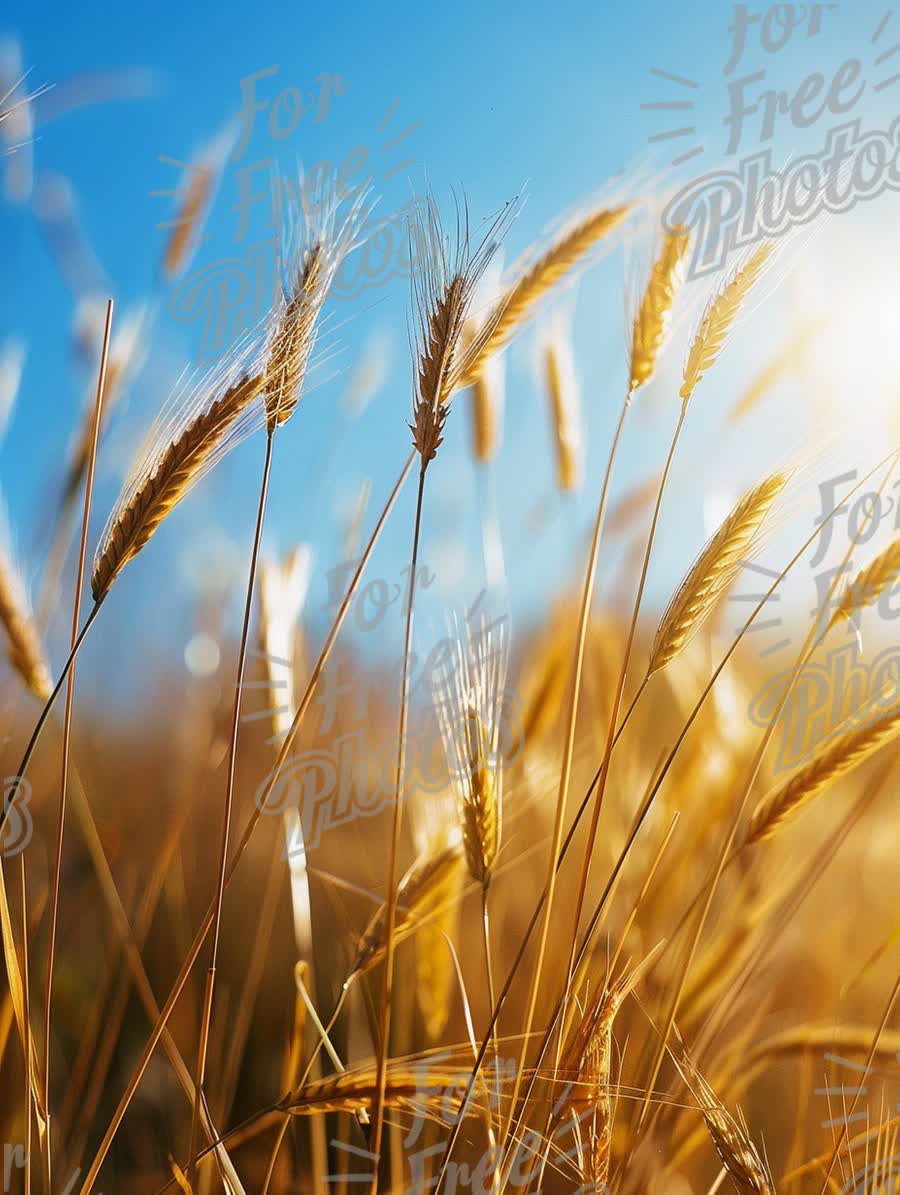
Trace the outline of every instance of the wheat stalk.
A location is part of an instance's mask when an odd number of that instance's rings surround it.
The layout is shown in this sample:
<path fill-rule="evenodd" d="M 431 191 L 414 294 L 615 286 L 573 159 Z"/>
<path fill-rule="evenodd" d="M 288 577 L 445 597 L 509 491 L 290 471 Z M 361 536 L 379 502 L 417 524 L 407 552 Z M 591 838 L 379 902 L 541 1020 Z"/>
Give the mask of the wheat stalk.
<path fill-rule="evenodd" d="M 758 281 L 775 253 L 775 244 L 765 240 L 746 256 L 713 294 L 708 303 L 690 347 L 685 364 L 680 395 L 684 404 L 688 403 L 701 379 L 716 362 L 724 347 L 743 304 L 752 288 Z"/>
<path fill-rule="evenodd" d="M 874 603 L 884 591 L 888 589 L 900 575 L 900 539 L 893 542 L 866 567 L 860 571 L 844 593 L 828 624 L 829 631 L 842 620 L 850 621 L 859 610 Z"/>
<path fill-rule="evenodd" d="M 822 791 L 871 757 L 879 748 L 888 743 L 900 732 L 900 707 L 895 707 L 876 720 L 842 734 L 833 745 L 820 749 L 804 767 L 761 799 L 752 814 L 745 841 L 749 845 L 770 838 L 790 819 L 811 803 Z M 865 707 L 867 715 L 884 702 L 883 692 Z"/>
<path fill-rule="evenodd" d="M 679 587 L 661 619 L 652 647 L 648 672 L 652 674 L 670 662 L 691 640 L 709 616 L 719 600 L 729 589 L 758 540 L 764 523 L 789 480 L 788 473 L 776 473 L 754 488 L 741 499 L 709 541 Z"/>
<path fill-rule="evenodd" d="M 237 441 L 236 432 L 251 430 L 246 416 L 260 392 L 263 381 L 262 375 L 246 374 L 211 403 L 195 412 L 191 403 L 186 407 L 185 416 L 168 445 L 138 471 L 137 479 L 125 492 L 114 510 L 94 560 L 90 586 L 96 603 L 102 601 L 119 572 L 148 542 L 164 519 L 186 495 L 214 460 Z"/>
<path fill-rule="evenodd" d="M 650 379 L 655 370 L 657 361 L 667 338 L 671 320 L 671 314 L 680 278 L 680 268 L 690 243 L 690 235 L 686 230 L 678 229 L 666 235 L 659 255 L 652 268 L 640 305 L 633 321 L 628 392 L 630 396 Z"/>
<path fill-rule="evenodd" d="M 632 205 L 624 204 L 593 211 L 563 231 L 547 250 L 508 287 L 496 304 L 492 318 L 486 322 L 486 334 L 481 335 L 463 373 L 461 385 L 471 385 L 478 376 L 488 359 L 505 346 L 540 301 L 564 275 L 592 248 L 615 229 L 631 211 Z"/>
<path fill-rule="evenodd" d="M 450 399 L 483 337 L 490 333 L 490 320 L 467 348 L 461 341 L 475 291 L 515 212 L 515 206 L 508 203 L 487 230 L 479 246 L 471 247 L 467 215 L 459 224 L 455 252 L 451 255 L 442 235 L 433 205 L 429 203 L 425 212 L 411 228 L 411 236 L 417 241 L 419 268 L 412 279 L 417 332 L 416 392 L 414 397 L 412 430 L 414 447 L 419 456 L 420 467 L 410 561 L 401 680 L 401 692 L 394 803 L 389 854 L 385 919 L 385 959 L 380 1016 L 377 1071 L 379 1096 L 375 1103 L 372 1152 L 379 1156 L 383 1131 L 383 1096 L 393 989 L 393 940 L 396 910 L 396 864 L 401 832 L 401 798 L 406 760 L 406 732 L 409 697 L 409 677 L 416 573 L 427 467 L 439 448 Z M 371 1195 L 377 1195 L 377 1174 L 373 1175 Z"/>

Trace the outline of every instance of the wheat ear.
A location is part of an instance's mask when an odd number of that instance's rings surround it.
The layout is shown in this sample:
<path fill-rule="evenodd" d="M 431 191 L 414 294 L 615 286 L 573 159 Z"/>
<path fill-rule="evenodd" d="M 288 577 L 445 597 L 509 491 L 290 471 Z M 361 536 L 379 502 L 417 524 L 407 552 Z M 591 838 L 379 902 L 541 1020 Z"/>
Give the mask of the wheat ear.
<path fill-rule="evenodd" d="M 465 1087 L 469 1070 L 436 1066 L 413 1067 L 392 1065 L 388 1070 L 384 1092 L 384 1102 L 391 1107 L 420 1113 L 424 1110 L 432 1110 L 438 1115 L 459 1110 L 461 1103 L 460 1093 Z M 317 1115 L 329 1112 L 356 1112 L 369 1109 L 375 1101 L 378 1086 L 374 1067 L 345 1072 L 307 1083 L 277 1104 L 278 1109 L 296 1115 Z"/>
<path fill-rule="evenodd" d="M 745 258 L 714 293 L 708 303 L 690 347 L 685 364 L 680 395 L 685 404 L 689 401 L 701 379 L 716 362 L 724 347 L 743 304 L 751 290 L 761 277 L 775 252 L 774 242 L 764 241 Z"/>
<path fill-rule="evenodd" d="M 790 478 L 787 473 L 776 473 L 761 483 L 742 498 L 709 541 L 679 587 L 662 618 L 653 643 L 648 671 L 650 675 L 670 662 L 691 640 L 709 616 L 719 600 L 729 589 L 758 539 L 764 523 Z"/>
<path fill-rule="evenodd" d="M 245 375 L 207 408 L 194 417 L 151 465 L 150 470 L 117 510 L 95 558 L 91 579 L 92 592 L 96 602 L 102 601 L 119 572 L 147 543 L 165 518 L 188 492 L 221 447 L 225 439 L 258 396 L 263 380 L 260 375 Z"/>
<path fill-rule="evenodd" d="M 553 425 L 557 465 L 557 483 L 561 492 L 572 492 L 578 488 L 582 473 L 583 433 L 580 417 L 580 400 L 569 331 L 560 321 L 554 323 L 553 332 L 548 338 L 543 351 L 543 363 Z"/>
<path fill-rule="evenodd" d="M 874 603 L 884 591 L 888 589 L 900 575 L 900 538 L 891 544 L 865 568 L 860 571 L 844 593 L 828 625 L 828 631 L 841 621 L 850 621 L 859 610 Z"/>
<path fill-rule="evenodd" d="M 396 895 L 397 914 L 393 932 L 398 939 L 415 933 L 419 922 L 431 912 L 442 907 L 451 900 L 461 874 L 463 857 L 460 841 L 458 836 L 437 848 L 420 853 L 400 881 Z M 351 978 L 367 972 L 384 957 L 386 946 L 386 904 L 383 903 L 372 916 L 359 942 L 356 957 L 350 971 Z"/>
<path fill-rule="evenodd" d="M 761 799 L 753 812 L 745 841 L 749 845 L 772 837 L 784 824 L 812 802 L 826 788 L 872 756 L 878 749 L 891 741 L 900 731 L 900 707 L 895 707 L 876 720 L 841 735 L 834 744 L 819 750 L 807 764 L 786 781 Z M 877 697 L 869 705 L 869 710 L 877 705 L 881 698 Z"/>
<path fill-rule="evenodd" d="M 624 204 L 594 211 L 564 231 L 546 251 L 508 287 L 496 305 L 494 315 L 487 323 L 487 332 L 477 340 L 477 350 L 468 361 L 461 385 L 471 385 L 480 373 L 488 359 L 504 347 L 532 312 L 535 306 L 570 269 L 592 248 L 621 224 L 631 210 L 631 205 Z"/>
<path fill-rule="evenodd" d="M 52 681 L 38 631 L 33 621 L 24 583 L 11 555 L 0 547 L 0 620 L 7 637 L 9 658 L 15 670 L 30 690 L 42 701 L 46 701 L 52 689 Z"/>
<path fill-rule="evenodd" d="M 709 1134 L 721 1161 L 739 1195 L 775 1195 L 774 1186 L 768 1170 L 755 1145 L 750 1138 L 745 1123 L 732 1116 L 690 1059 L 685 1056 L 681 1061 L 676 1060 L 676 1064 L 690 1090 L 697 1100 Z"/>
<path fill-rule="evenodd" d="M 669 331 L 672 310 L 680 281 L 681 265 L 689 247 L 690 235 L 686 230 L 678 229 L 666 235 L 659 255 L 653 266 L 633 323 L 631 338 L 629 396 L 652 377 Z"/>

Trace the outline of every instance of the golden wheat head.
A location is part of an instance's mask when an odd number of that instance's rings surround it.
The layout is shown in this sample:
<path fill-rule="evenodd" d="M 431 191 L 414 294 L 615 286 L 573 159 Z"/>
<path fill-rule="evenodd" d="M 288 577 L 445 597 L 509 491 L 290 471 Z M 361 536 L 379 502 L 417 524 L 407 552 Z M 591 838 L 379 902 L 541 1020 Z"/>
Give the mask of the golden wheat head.
<path fill-rule="evenodd" d="M 529 267 L 520 270 L 518 278 L 507 287 L 497 302 L 491 317 L 486 323 L 479 338 L 477 350 L 468 361 L 462 380 L 464 386 L 472 383 L 492 356 L 502 349 L 530 316 L 537 305 L 566 273 L 574 267 L 590 250 L 618 227 L 631 211 L 632 205 L 622 204 L 597 209 L 569 225 Z"/>
<path fill-rule="evenodd" d="M 366 189 L 355 196 L 348 210 L 342 215 L 336 193 L 329 191 L 314 205 L 310 202 L 301 176 L 298 185 L 299 199 L 290 209 L 291 219 L 286 221 L 285 244 L 282 254 L 282 284 L 280 298 L 269 318 L 271 329 L 264 378 L 267 424 L 270 432 L 290 419 L 300 399 L 316 340 L 320 317 L 333 282 L 346 257 L 359 244 L 362 226 L 371 210 Z"/>
<path fill-rule="evenodd" d="M 516 211 L 515 204 L 507 204 L 491 224 L 478 244 L 471 241 L 467 211 L 458 219 L 455 245 L 451 247 L 444 236 L 433 203 L 429 201 L 423 211 L 418 211 L 409 228 L 418 267 L 413 276 L 413 289 L 416 330 L 416 390 L 410 427 L 423 470 L 434 457 L 441 442 L 450 398 L 461 385 L 473 359 L 492 326 L 489 320 L 470 340 L 464 335 L 476 290 Z"/>
<path fill-rule="evenodd" d="M 690 346 L 685 364 L 680 395 L 684 404 L 689 401 L 701 379 L 718 360 L 742 307 L 750 292 L 762 276 L 775 251 L 775 244 L 765 240 L 743 259 L 710 298 Z"/>
<path fill-rule="evenodd" d="M 651 650 L 649 672 L 653 673 L 667 664 L 686 646 L 710 615 L 716 604 L 732 584 L 748 555 L 757 544 L 763 524 L 790 478 L 787 473 L 775 473 L 743 497 L 711 538 L 684 579 L 661 619 Z"/>
<path fill-rule="evenodd" d="M 41 700 L 47 700 L 52 689 L 52 681 L 38 631 L 33 619 L 27 589 L 10 547 L 10 538 L 4 509 L 0 506 L 0 622 L 6 634 L 10 662 L 27 687 Z"/>
<path fill-rule="evenodd" d="M 846 590 L 833 614 L 828 626 L 829 630 L 842 621 L 848 621 L 863 608 L 872 604 L 900 577 L 900 539 L 893 542 L 866 567 L 860 571 Z"/>
<path fill-rule="evenodd" d="M 653 266 L 637 312 L 634 319 L 631 337 L 629 395 L 633 395 L 637 389 L 646 383 L 654 373 L 657 361 L 666 341 L 671 321 L 671 316 L 679 281 L 680 268 L 689 247 L 690 233 L 678 228 L 665 236 L 660 253 Z"/>
<path fill-rule="evenodd" d="M 221 376 L 217 371 L 212 382 L 202 382 L 184 402 L 176 403 L 176 410 L 151 436 L 132 473 L 132 478 L 113 510 L 94 559 L 91 582 L 94 599 L 98 602 L 104 598 L 117 575 L 150 539 L 164 519 L 186 495 L 201 476 L 256 425 L 255 412 L 263 381 L 262 375 L 247 373 L 221 390 Z"/>
<path fill-rule="evenodd" d="M 760 800 L 753 812 L 746 838 L 748 845 L 770 838 L 789 820 L 805 808 L 830 785 L 870 758 L 876 751 L 894 739 L 900 731 L 900 706 L 895 706 L 876 717 L 877 711 L 885 705 L 886 698 L 895 696 L 895 689 L 891 686 L 871 701 L 852 720 L 865 723 L 845 732 L 830 745 L 819 749 L 806 765 Z"/>
<path fill-rule="evenodd" d="M 462 630 L 455 622 L 450 636 L 455 648 L 436 681 L 435 704 L 457 806 L 467 864 L 471 877 L 484 885 L 488 881 L 500 846 L 502 825 L 502 767 L 500 752 L 504 692 L 508 660 L 507 623 L 501 620 L 490 628 L 483 619 L 474 629 L 467 620 Z"/>

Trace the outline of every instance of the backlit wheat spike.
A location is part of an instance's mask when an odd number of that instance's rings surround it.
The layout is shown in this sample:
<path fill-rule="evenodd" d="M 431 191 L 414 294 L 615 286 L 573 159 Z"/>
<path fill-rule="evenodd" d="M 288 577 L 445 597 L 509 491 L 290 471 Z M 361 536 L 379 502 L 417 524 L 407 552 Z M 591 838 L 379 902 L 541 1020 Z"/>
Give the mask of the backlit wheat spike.
<path fill-rule="evenodd" d="M 402 878 L 397 890 L 397 917 L 395 925 L 395 939 L 399 940 L 415 932 L 418 924 L 424 917 L 451 901 L 458 886 L 458 878 L 463 856 L 460 838 L 455 835 L 436 851 L 428 851 L 419 855 Z M 385 951 L 385 923 L 386 907 L 383 903 L 375 912 L 361 938 L 350 976 L 362 974 L 380 961 Z"/>
<path fill-rule="evenodd" d="M 455 647 L 436 683 L 435 704 L 457 806 L 466 860 L 471 877 L 484 885 L 488 880 L 500 846 L 502 823 L 502 769 L 500 757 L 502 707 L 508 660 L 507 624 L 502 621 L 489 629 L 484 621 L 473 630 L 467 621 L 462 630 L 454 623 L 450 637 Z"/>
<path fill-rule="evenodd" d="M 543 365 L 552 418 L 557 461 L 557 483 L 560 490 L 566 493 L 579 489 L 582 473 L 583 435 L 580 414 L 580 397 L 571 344 L 570 328 L 559 318 L 553 321 L 550 332 L 543 346 Z"/>
<path fill-rule="evenodd" d="M 760 278 L 775 252 L 775 244 L 770 241 L 764 241 L 745 257 L 714 293 L 708 303 L 692 342 L 686 359 L 680 396 L 685 404 L 689 401 L 703 376 L 718 360 L 743 304 L 752 288 Z"/>
<path fill-rule="evenodd" d="M 300 202 L 290 210 L 301 213 L 295 225 L 288 227 L 282 267 L 283 279 L 280 299 L 269 319 L 271 327 L 264 380 L 267 422 L 270 433 L 290 418 L 299 402 L 316 339 L 320 316 L 335 276 L 347 255 L 358 243 L 361 227 L 369 211 L 366 191 L 357 196 L 348 213 L 339 218 L 337 198 L 329 193 L 311 209 L 302 177 L 299 184 Z"/>
<path fill-rule="evenodd" d="M 746 838 L 748 844 L 759 842 L 771 837 L 790 819 L 811 803 L 822 791 L 871 757 L 877 750 L 893 740 L 900 731 L 900 707 L 893 707 L 879 717 L 874 716 L 879 707 L 883 708 L 887 697 L 896 695 L 891 685 L 852 718 L 855 723 L 864 718 L 866 723 L 841 735 L 834 743 L 819 750 L 807 764 L 786 781 L 761 799 L 753 812 Z"/>
<path fill-rule="evenodd" d="M 419 1114 L 430 1113 L 435 1120 L 446 1120 L 452 1114 L 459 1111 L 469 1075 L 468 1068 L 434 1065 L 414 1067 L 390 1063 L 386 1076 L 385 1102 L 387 1106 Z M 356 1112 L 371 1109 L 376 1093 L 376 1075 L 374 1067 L 344 1072 L 308 1083 L 286 1097 L 277 1105 L 278 1109 L 299 1116 L 319 1115 L 328 1112 Z M 479 1084 L 474 1091 L 479 1094 Z M 478 1106 L 473 1102 L 473 1110 Z"/>
<path fill-rule="evenodd" d="M 900 577 L 900 539 L 893 542 L 866 567 L 860 571 L 844 593 L 828 625 L 829 630 L 843 620 L 849 620 L 864 607 L 871 605 Z"/>
<path fill-rule="evenodd" d="M 679 229 L 666 234 L 658 259 L 654 264 L 637 313 L 634 320 L 631 339 L 629 395 L 633 395 L 638 388 L 646 383 L 654 373 L 659 355 L 665 343 L 670 327 L 672 310 L 679 282 L 680 268 L 689 246 L 690 232 Z"/>
<path fill-rule="evenodd" d="M 466 212 L 457 229 L 455 250 L 451 254 L 440 228 L 433 204 L 429 203 L 411 226 L 411 235 L 416 243 L 416 259 L 421 266 L 414 278 L 414 301 L 417 330 L 416 390 L 411 427 L 415 447 L 420 454 L 422 470 L 433 459 L 442 440 L 442 433 L 452 395 L 459 388 L 471 357 L 479 351 L 482 338 L 489 334 L 492 325 L 488 321 L 466 345 L 463 337 L 477 287 L 515 211 L 514 205 L 507 205 L 490 226 L 479 245 L 472 247 Z"/>
<path fill-rule="evenodd" d="M 10 547 L 11 539 L 9 534 L 5 509 L 0 506 L 0 621 L 7 638 L 9 658 L 15 670 L 30 690 L 41 700 L 47 700 L 52 689 L 52 681 L 37 629 L 33 622 L 27 590 Z"/>
<path fill-rule="evenodd" d="M 731 586 L 748 556 L 758 544 L 761 529 L 774 504 L 783 491 L 789 479 L 789 474 L 776 473 L 745 495 L 711 538 L 682 582 L 662 618 L 652 647 L 649 668 L 650 674 L 665 666 L 687 645 L 709 616 L 716 604 Z"/>
<path fill-rule="evenodd" d="M 699 1105 L 711 1139 L 722 1163 L 739 1195 L 774 1195 L 774 1185 L 767 1168 L 756 1147 L 750 1138 L 745 1124 L 732 1116 L 690 1059 L 685 1056 L 675 1063 Z"/>
<path fill-rule="evenodd" d="M 210 467 L 253 427 L 253 406 L 260 393 L 263 379 L 260 375 L 246 374 L 222 392 L 202 384 L 163 426 L 160 440 L 151 440 L 149 447 L 140 459 L 133 478 L 114 509 L 94 560 L 91 582 L 94 601 L 102 601 L 120 571 L 150 539 L 160 524 Z M 209 393 L 220 393 L 212 402 L 208 401 Z"/>
<path fill-rule="evenodd" d="M 611 1095 L 614 1022 L 624 1001 L 656 959 L 661 948 L 660 943 L 638 965 L 611 984 L 600 989 L 579 1023 L 574 1027 L 561 1060 L 562 1073 L 574 1080 L 573 1095 L 568 1107 L 580 1114 L 589 1113 L 589 1152 L 586 1177 L 601 1190 L 608 1180 L 611 1154 L 614 1105 Z"/>
<path fill-rule="evenodd" d="M 470 385 L 480 373 L 488 359 L 503 348 L 529 317 L 537 304 L 568 271 L 592 248 L 623 222 L 633 205 L 623 204 L 594 211 L 565 229 L 547 250 L 508 287 L 497 303 L 493 319 L 487 323 L 487 334 L 482 336 L 466 367 L 461 384 Z"/>

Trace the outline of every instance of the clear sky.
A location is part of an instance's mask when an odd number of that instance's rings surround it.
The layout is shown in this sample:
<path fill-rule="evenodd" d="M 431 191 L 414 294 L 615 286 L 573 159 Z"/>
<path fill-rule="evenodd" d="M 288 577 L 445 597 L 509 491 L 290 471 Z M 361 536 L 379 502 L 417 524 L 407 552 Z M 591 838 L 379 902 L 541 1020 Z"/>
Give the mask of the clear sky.
<path fill-rule="evenodd" d="M 202 279 L 247 278 L 248 253 L 270 235 L 265 201 L 240 204 L 241 189 L 262 195 L 270 177 L 366 151 L 381 214 L 392 215 L 429 188 L 449 219 L 453 192 L 465 196 L 475 225 L 521 191 L 528 198 L 504 248 L 507 264 L 557 221 L 588 203 L 623 168 L 618 193 L 667 175 L 688 179 L 770 146 L 778 164 L 791 154 L 819 151 L 833 126 L 858 115 L 865 128 L 888 129 L 900 94 L 885 83 L 900 66 L 888 53 L 900 37 L 882 2 L 807 6 L 793 31 L 752 5 L 742 59 L 726 76 L 737 6 L 706 0 L 628 4 L 578 0 L 437 4 L 285 3 L 25 4 L 18 0 L 4 9 L 5 31 L 18 39 L 31 86 L 55 85 L 42 101 L 48 114 L 79 76 L 137 67 L 144 96 L 68 110 L 35 129 L 36 196 L 57 197 L 59 179 L 68 180 L 84 235 L 96 258 L 96 290 L 115 294 L 118 322 L 140 301 L 156 310 L 146 361 L 104 446 L 94 512 L 99 535 L 132 450 L 185 365 L 204 353 Z M 364 480 L 373 487 L 364 525 L 369 528 L 407 454 L 411 375 L 407 337 L 408 281 L 390 269 L 379 272 L 358 297 L 332 302 L 315 386 L 278 442 L 265 544 L 274 553 L 308 539 L 318 551 L 310 607 L 321 614 L 329 596 L 324 572 L 340 557 L 338 527 Z M 504 445 L 494 476 L 515 614 L 525 616 L 578 574 L 624 382 L 625 282 L 643 248 L 630 233 L 562 299 L 573 315 L 589 467 L 579 495 L 562 501 L 555 493 L 546 399 L 533 373 L 535 328 L 527 329 L 508 355 Z M 890 192 L 839 218 L 833 270 L 808 237 L 765 310 L 753 314 L 696 405 L 673 476 L 681 504 L 666 524 L 650 596 L 665 596 L 707 533 L 698 493 L 706 489 L 726 502 L 808 437 L 799 395 L 736 432 L 722 433 L 721 416 L 810 295 L 834 312 L 889 288 L 874 306 L 880 319 L 899 310 L 886 260 L 897 195 Z M 72 367 L 71 330 L 75 301 L 28 206 L 5 203 L 0 216 L 0 335 L 22 336 L 29 346 L 20 400 L 0 457 L 3 486 L 19 550 L 35 576 L 46 548 L 45 520 L 56 499 L 53 479 L 79 422 L 88 378 Z M 190 615 L 192 578 L 212 567 L 217 544 L 229 543 L 242 570 L 249 546 L 263 442 L 256 436 L 200 487 L 119 583 L 107 617 L 121 637 L 171 635 L 165 619 Z M 438 576 L 442 599 L 476 591 L 480 567 L 479 492 L 469 458 L 468 406 L 463 398 L 453 412 L 426 504 L 424 558 Z M 159 193 L 179 184 L 180 170 L 242 107 L 242 89 L 260 104 L 249 139 L 227 165 L 204 239 L 185 279 L 162 286 L 157 273 L 172 201 Z M 843 61 L 856 55 L 866 90 L 851 112 L 825 111 L 804 125 L 775 100 L 772 136 L 765 136 L 763 107 L 747 116 L 738 147 L 728 154 L 729 83 L 743 73 L 766 72 L 760 84 L 797 93 L 810 73 L 822 72 L 823 94 Z M 671 357 L 628 429 L 616 494 L 659 467 L 674 422 L 681 352 L 706 284 L 694 284 Z M 354 365 L 373 342 L 389 346 L 384 385 L 360 418 L 341 420 L 339 412 Z M 854 391 L 851 425 L 859 428 L 861 403 L 885 403 L 897 390 L 900 368 L 872 378 L 871 357 L 855 340 L 840 357 Z M 372 576 L 396 577 L 408 554 L 413 494 L 410 486 L 380 551 Z M 298 91 L 305 109 L 292 129 Z M 672 159 L 703 147 L 673 169 Z M 396 233 L 390 260 L 403 249 Z"/>

